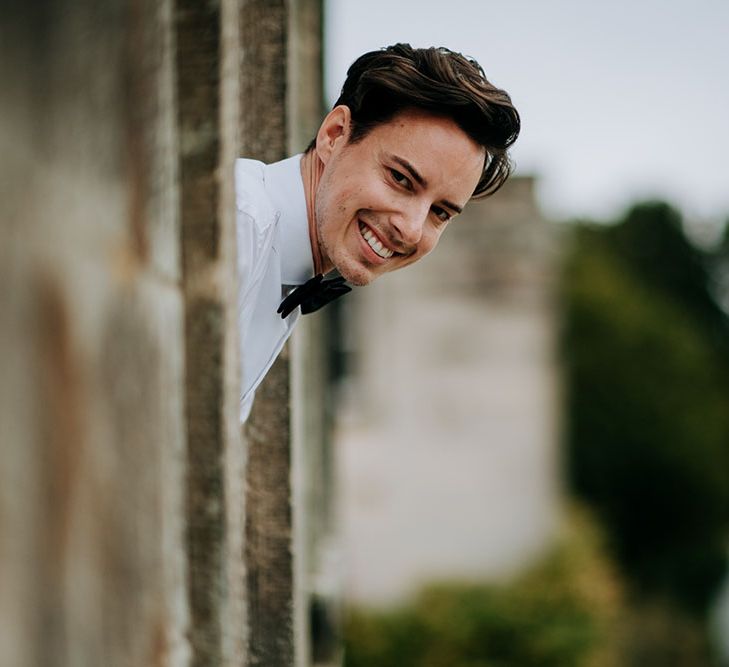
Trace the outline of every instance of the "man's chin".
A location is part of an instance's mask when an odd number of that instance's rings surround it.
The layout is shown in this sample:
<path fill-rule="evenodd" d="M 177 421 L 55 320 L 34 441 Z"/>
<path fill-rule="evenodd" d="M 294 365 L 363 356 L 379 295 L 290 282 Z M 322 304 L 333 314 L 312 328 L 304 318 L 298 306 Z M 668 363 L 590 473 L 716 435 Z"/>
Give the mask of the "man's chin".
<path fill-rule="evenodd" d="M 359 273 L 344 272 L 340 271 L 340 275 L 342 275 L 350 285 L 357 287 L 363 287 L 368 285 L 374 280 L 376 276 L 369 274 L 365 276 Z"/>
<path fill-rule="evenodd" d="M 362 287 L 367 285 L 377 278 L 379 274 L 377 274 L 361 266 L 352 266 L 348 264 L 344 264 L 336 267 L 340 275 L 344 277 L 347 282 L 352 285 L 358 287 Z"/>

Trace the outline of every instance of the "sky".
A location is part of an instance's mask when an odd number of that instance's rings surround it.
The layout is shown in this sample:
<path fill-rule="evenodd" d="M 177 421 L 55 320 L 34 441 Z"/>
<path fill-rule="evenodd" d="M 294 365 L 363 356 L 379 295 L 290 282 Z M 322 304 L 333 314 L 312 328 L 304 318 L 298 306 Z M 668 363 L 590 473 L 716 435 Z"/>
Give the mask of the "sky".
<path fill-rule="evenodd" d="M 539 200 L 545 213 L 553 219 L 584 217 L 607 220 L 617 216 L 637 199 L 662 198 L 681 208 L 687 218 L 708 223 L 729 218 L 729 0 L 615 0 L 589 3 L 582 0 L 401 0 L 328 0 L 325 11 L 325 81 L 327 100 L 334 102 L 351 62 L 361 53 L 403 40 L 419 47 L 441 45 L 477 58 L 493 83 L 509 92 L 522 117 L 522 133 L 512 153 L 519 173 L 537 175 Z"/>

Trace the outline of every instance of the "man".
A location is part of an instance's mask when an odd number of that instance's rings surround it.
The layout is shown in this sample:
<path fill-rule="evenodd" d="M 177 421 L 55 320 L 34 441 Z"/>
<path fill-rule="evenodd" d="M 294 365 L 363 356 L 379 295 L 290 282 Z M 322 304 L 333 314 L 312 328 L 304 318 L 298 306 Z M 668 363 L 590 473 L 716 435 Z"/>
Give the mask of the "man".
<path fill-rule="evenodd" d="M 477 62 L 443 48 L 414 49 L 405 43 L 362 55 L 349 69 L 341 94 L 305 154 L 270 165 L 243 159 L 236 161 L 236 179 L 239 295 L 238 309 L 242 351 L 243 394 L 241 400 L 241 420 L 248 418 L 255 390 L 290 335 L 301 312 L 309 312 L 349 290 L 344 281 L 356 286 L 365 286 L 380 275 L 414 263 L 433 249 L 449 221 L 461 211 L 470 198 L 492 195 L 505 181 L 512 170 L 507 151 L 519 135 L 520 118 L 507 93 L 489 83 Z M 331 272 L 336 279 L 322 281 L 322 276 Z"/>

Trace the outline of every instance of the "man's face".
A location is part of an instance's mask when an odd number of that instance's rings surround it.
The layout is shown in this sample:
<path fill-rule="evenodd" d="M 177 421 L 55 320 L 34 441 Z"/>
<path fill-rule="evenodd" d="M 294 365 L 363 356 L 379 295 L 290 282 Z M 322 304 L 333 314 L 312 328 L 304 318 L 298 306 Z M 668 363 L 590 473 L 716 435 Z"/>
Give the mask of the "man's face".
<path fill-rule="evenodd" d="M 400 113 L 389 122 L 376 127 L 356 144 L 348 144 L 349 122 L 341 124 L 341 136 L 336 136 L 336 128 L 327 135 L 331 141 L 322 157 L 324 168 L 316 195 L 315 208 L 319 242 L 325 268 L 335 267 L 353 285 L 366 285 L 380 275 L 406 266 L 420 259 L 434 248 L 449 220 L 462 209 L 475 189 L 483 168 L 485 149 L 475 142 L 450 119 L 415 110 L 408 110 Z"/>

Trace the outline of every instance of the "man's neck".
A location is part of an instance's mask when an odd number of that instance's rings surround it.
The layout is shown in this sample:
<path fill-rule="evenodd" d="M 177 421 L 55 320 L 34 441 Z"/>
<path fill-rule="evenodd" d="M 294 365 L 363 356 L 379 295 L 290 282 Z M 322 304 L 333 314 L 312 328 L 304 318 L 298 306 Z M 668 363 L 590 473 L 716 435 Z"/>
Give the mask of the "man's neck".
<path fill-rule="evenodd" d="M 319 242 L 316 220 L 316 196 L 324 165 L 314 150 L 310 150 L 301 158 L 301 173 L 304 189 L 307 211 L 308 226 L 315 274 L 326 273 L 331 270 L 333 266 L 327 266 L 323 259 Z"/>

